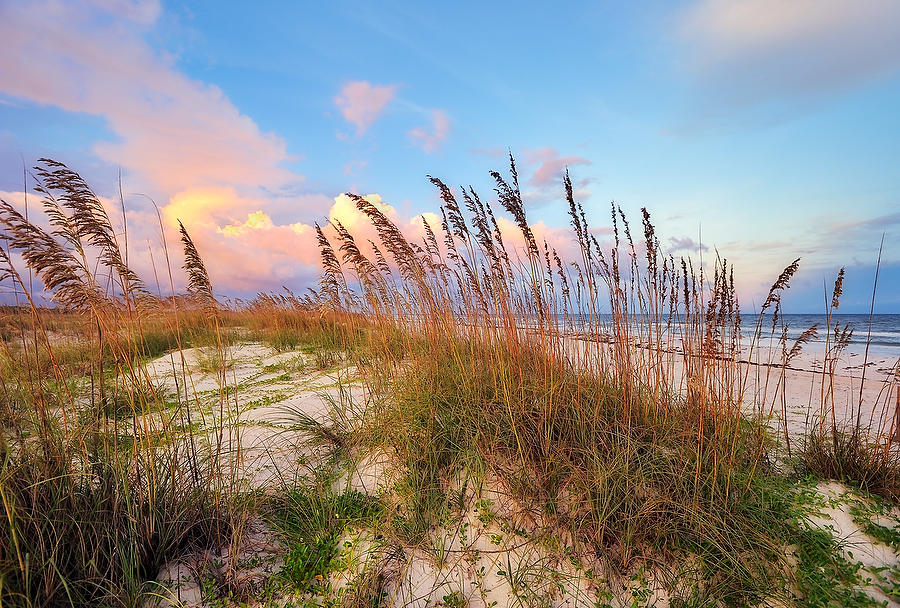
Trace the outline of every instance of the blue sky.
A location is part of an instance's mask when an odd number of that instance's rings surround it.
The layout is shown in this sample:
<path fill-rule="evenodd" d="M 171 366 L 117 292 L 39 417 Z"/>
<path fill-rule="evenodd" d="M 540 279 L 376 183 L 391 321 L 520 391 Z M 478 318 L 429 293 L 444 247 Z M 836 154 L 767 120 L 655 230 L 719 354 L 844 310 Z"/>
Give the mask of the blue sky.
<path fill-rule="evenodd" d="M 145 194 L 158 204 L 169 240 L 176 219 L 184 220 L 205 256 L 215 285 L 232 296 L 312 283 L 318 270 L 310 223 L 336 217 L 353 224 L 352 210 L 338 195 L 347 191 L 380 196 L 398 222 L 414 232 L 416 215 L 437 209 L 437 196 L 424 177 L 429 174 L 491 194 L 489 169 L 504 169 L 507 150 L 516 155 L 532 221 L 562 250 L 570 241 L 559 179 L 567 165 L 594 227 L 606 228 L 610 200 L 637 219 L 640 206 L 648 207 L 670 252 L 723 256 L 736 263 L 745 308 L 750 309 L 786 264 L 801 256 L 801 270 L 784 304 L 795 312 L 821 310 L 823 289 L 843 264 L 849 268 L 844 310 L 867 312 L 879 243 L 885 237 L 877 310 L 900 313 L 900 35 L 900 4 L 893 0 L 695 0 L 688 2 L 577 3 L 555 8 L 543 3 L 267 3 L 250 8 L 246 3 L 107 0 L 69 2 L 0 2 L 0 32 L 7 48 L 0 59 L 0 193 L 12 203 L 22 202 L 23 164 L 50 155 L 81 171 L 102 195 L 114 196 L 118 170 L 124 175 L 132 247 L 139 270 L 153 272 L 148 249 L 160 250 L 159 221 Z"/>

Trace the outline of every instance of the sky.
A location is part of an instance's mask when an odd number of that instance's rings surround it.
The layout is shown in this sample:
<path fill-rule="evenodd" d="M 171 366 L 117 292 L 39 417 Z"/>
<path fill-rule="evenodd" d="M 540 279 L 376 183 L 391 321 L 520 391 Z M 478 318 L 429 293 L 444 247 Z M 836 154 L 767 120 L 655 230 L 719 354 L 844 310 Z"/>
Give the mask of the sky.
<path fill-rule="evenodd" d="M 801 267 L 783 304 L 788 312 L 819 312 L 839 267 L 848 268 L 841 312 L 869 312 L 880 243 L 883 239 L 875 311 L 900 314 L 900 15 L 900 2 L 890 0 L 719 0 L 542 3 L 292 2 L 188 2 L 172 0 L 0 0 L 0 198 L 21 207 L 32 182 L 26 171 L 41 157 L 55 158 L 81 173 L 102 197 L 115 201 L 120 177 L 126 202 L 130 261 L 146 277 L 159 276 L 166 256 L 163 236 L 177 258 L 177 219 L 185 223 L 205 260 L 217 293 L 246 298 L 260 291 L 314 286 L 319 270 L 313 223 L 336 219 L 364 235 L 367 227 L 344 192 L 367 195 L 413 236 L 421 232 L 421 214 L 437 212 L 439 200 L 426 175 L 493 195 L 490 170 L 506 170 L 508 153 L 514 154 L 534 231 L 562 252 L 574 250 L 560 179 L 567 166 L 590 223 L 601 236 L 608 232 L 611 201 L 638 223 L 640 207 L 648 208 L 668 253 L 732 261 L 744 309 L 754 311 L 781 270 L 799 256 Z M 183 282 L 174 258 L 175 283 Z"/>

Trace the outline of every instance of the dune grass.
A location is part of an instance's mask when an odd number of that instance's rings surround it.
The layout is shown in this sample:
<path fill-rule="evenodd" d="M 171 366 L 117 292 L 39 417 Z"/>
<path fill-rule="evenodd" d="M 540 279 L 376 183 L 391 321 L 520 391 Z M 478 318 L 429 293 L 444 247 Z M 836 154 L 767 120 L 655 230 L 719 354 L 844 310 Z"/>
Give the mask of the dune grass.
<path fill-rule="evenodd" d="M 316 230 L 324 270 L 318 289 L 302 296 L 287 291 L 229 307 L 217 301 L 200 255 L 184 226 L 179 226 L 189 280 L 186 296 L 157 297 L 128 266 L 126 249 L 103 205 L 78 175 L 58 163 L 43 161 L 36 173 L 50 229 L 39 228 L 7 203 L 0 204 L 5 275 L 24 304 L 0 310 L 0 604 L 15 606 L 139 605 L 162 594 L 153 581 L 162 565 L 187 553 L 228 546 L 252 517 L 264 516 L 290 540 L 281 577 L 302 594 L 322 583 L 335 557 L 337 539 L 348 526 L 371 526 L 397 546 L 423 547 L 458 506 L 459 479 L 497 479 L 527 534 L 557 538 L 573 560 L 595 564 L 623 580 L 648 567 L 682 573 L 666 586 L 685 605 L 755 605 L 774 599 L 810 606 L 864 601 L 853 566 L 839 559 L 834 540 L 807 525 L 792 482 L 797 471 L 848 481 L 895 502 L 900 494 L 900 467 L 892 423 L 843 430 L 824 389 L 803 444 L 792 448 L 777 400 L 753 402 L 744 357 L 762 364 L 775 384 L 812 333 L 790 344 L 778 323 L 782 295 L 798 266 L 791 262 L 769 290 L 755 336 L 744 338 L 731 265 L 718 258 L 709 265 L 665 255 L 645 210 L 639 240 L 619 208 L 611 207 L 612 242 L 601 244 L 564 178 L 575 253 L 568 260 L 530 229 L 512 161 L 508 178 L 495 172 L 497 209 L 470 189 L 453 190 L 432 177 L 442 200 L 439 227 L 422 220 L 421 237 L 412 238 L 400 231 L 377 205 L 350 195 L 378 238 L 363 246 L 338 222 Z M 306 431 L 343 457 L 375 449 L 389 454 L 401 475 L 390 502 L 352 492 L 337 493 L 329 483 L 272 489 L 275 496 L 257 500 L 243 493 L 240 458 L 224 458 L 238 404 L 227 374 L 229 344 L 247 339 L 310 356 L 314 369 L 353 366 L 370 399 L 358 428 L 307 421 Z M 184 368 L 184 348 L 200 347 L 199 367 L 218 381 L 216 404 L 201 422 Z M 176 394 L 156 387 L 142 365 L 167 351 L 183 358 Z M 378 573 L 347 598 L 352 605 L 376 605 L 385 598 L 386 578 Z M 12 253 L 54 294 L 57 308 L 40 308 Z M 848 336 L 832 327 L 831 359 L 838 358 Z M 518 231 L 500 230 L 500 208 Z M 839 307 L 842 274 L 833 290 L 832 311 Z M 763 337 L 778 346 L 762 354 Z M 450 593 L 446 606 L 463 600 Z"/>
<path fill-rule="evenodd" d="M 530 230 L 512 159 L 509 179 L 493 172 L 498 201 L 519 228 L 519 234 L 501 233 L 492 205 L 470 188 L 454 191 L 433 177 L 442 199 L 441 226 L 430 226 L 423 217 L 421 242 L 410 241 L 377 206 L 360 197 L 353 198 L 380 238 L 369 259 L 346 228 L 335 223 L 333 241 L 318 229 L 324 273 L 320 293 L 334 309 L 358 312 L 373 321 L 375 349 L 379 329 L 401 327 L 407 332 L 405 347 L 380 356 L 371 380 L 384 399 L 373 426 L 373 444 L 390 447 L 404 467 L 406 496 L 410 506 L 403 528 L 407 542 L 417 543 L 440 521 L 451 479 L 460 470 L 489 470 L 501 477 L 518 509 L 528 513 L 535 526 L 564 531 L 578 552 L 600 555 L 622 574 L 644 561 L 699 560 L 700 582 L 693 589 L 694 600 L 746 606 L 777 595 L 793 584 L 777 573 L 786 571 L 784 544 L 804 535 L 772 494 L 783 474 L 774 465 L 791 440 L 780 446 L 772 431 L 777 402 L 747 403 L 748 371 L 738 363 L 748 352 L 751 361 L 770 331 L 776 345 L 773 384 L 815 331 L 790 344 L 778 324 L 782 296 L 799 264 L 795 260 L 777 277 L 763 304 L 757 333 L 748 340 L 740 334 L 741 312 L 734 288 L 734 269 L 723 259 L 714 260 L 712 276 L 689 260 L 664 256 L 648 213 L 643 211 L 641 242 L 634 240 L 628 220 L 619 208 L 612 206 L 613 246 L 601 247 L 573 196 L 568 175 L 564 182 L 578 256 L 568 261 Z M 855 433 L 844 450 L 819 451 L 820 468 L 810 466 L 811 442 L 803 450 L 807 470 L 858 482 L 862 487 L 890 496 L 896 489 L 897 453 L 888 428 L 879 427 L 871 434 Z M 837 426 L 824 402 L 814 428 Z M 839 306 L 842 272 L 835 286 L 831 311 Z M 848 341 L 846 329 L 831 348 L 838 352 Z M 576 328 L 588 340 L 572 340 Z"/>
<path fill-rule="evenodd" d="M 216 451 L 221 448 L 205 434 L 193 437 L 189 399 L 179 393 L 175 415 L 159 417 L 151 414 L 170 405 L 142 369 L 142 362 L 165 351 L 215 336 L 216 321 L 208 316 L 167 314 L 167 303 L 152 296 L 142 281 L 131 271 L 105 208 L 79 176 L 58 163 L 45 160 L 37 170 L 38 188 L 51 227 L 49 232 L 33 224 L 7 203 L 0 204 L 0 218 L 10 250 L 3 249 L 4 272 L 27 307 L 8 310 L 13 328 L 2 345 L 4 360 L 2 426 L 0 437 L 0 501 L 3 507 L 0 531 L 0 592 L 4 606 L 137 605 L 155 591 L 152 583 L 161 565 L 181 553 L 220 543 L 233 532 L 228 500 L 229 472 L 219 469 Z M 37 308 L 27 282 L 15 267 L 10 251 L 17 251 L 66 313 Z M 193 316 L 192 331 L 180 329 Z M 96 266 L 85 252 L 92 247 Z"/>

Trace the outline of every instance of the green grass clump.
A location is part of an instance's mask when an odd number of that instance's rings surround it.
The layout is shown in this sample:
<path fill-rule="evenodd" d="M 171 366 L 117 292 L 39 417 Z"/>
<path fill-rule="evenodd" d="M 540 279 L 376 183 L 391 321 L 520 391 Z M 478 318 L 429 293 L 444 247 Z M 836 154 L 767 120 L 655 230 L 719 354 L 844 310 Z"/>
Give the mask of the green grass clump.
<path fill-rule="evenodd" d="M 109 458 L 102 456 L 82 471 L 55 456 L 71 453 L 62 445 L 55 453 L 0 453 L 0 496 L 4 508 L 0 536 L 0 583 L 3 605 L 24 607 L 109 605 L 138 606 L 153 589 L 147 582 L 154 580 L 160 568 L 168 561 L 195 550 L 218 547 L 231 531 L 213 493 L 191 479 L 187 472 L 172 468 L 171 463 L 149 460 L 139 462 L 137 470 L 125 471 L 113 455 Z"/>
<path fill-rule="evenodd" d="M 340 493 L 335 493 L 324 487 L 307 487 L 301 486 L 286 493 L 275 501 L 270 517 L 283 537 L 288 548 L 281 575 L 288 583 L 301 592 L 308 592 L 321 585 L 334 566 L 334 561 L 338 554 L 338 542 L 342 533 L 350 526 L 373 526 L 384 517 L 384 507 L 377 499 L 362 493 L 350 490 Z"/>
<path fill-rule="evenodd" d="M 586 550 L 611 556 L 625 572 L 649 553 L 665 560 L 688 554 L 700 556 L 707 570 L 705 595 L 735 605 L 758 600 L 777 589 L 770 570 L 784 558 L 780 538 L 769 533 L 779 525 L 780 515 L 769 507 L 764 487 L 766 473 L 756 460 L 760 439 L 756 430 L 737 419 L 720 419 L 702 424 L 687 401 L 671 403 L 667 411 L 642 408 L 639 394 L 631 401 L 611 379 L 587 376 L 525 344 L 512 351 L 499 344 L 485 345 L 475 340 L 446 340 L 408 364 L 380 415 L 375 443 L 389 445 L 405 466 L 406 476 L 399 489 L 409 505 L 405 518 L 396 524 L 410 543 L 422 538 L 443 517 L 450 477 L 458 470 L 484 466 L 500 474 L 519 508 L 537 508 L 548 528 L 565 529 Z"/>

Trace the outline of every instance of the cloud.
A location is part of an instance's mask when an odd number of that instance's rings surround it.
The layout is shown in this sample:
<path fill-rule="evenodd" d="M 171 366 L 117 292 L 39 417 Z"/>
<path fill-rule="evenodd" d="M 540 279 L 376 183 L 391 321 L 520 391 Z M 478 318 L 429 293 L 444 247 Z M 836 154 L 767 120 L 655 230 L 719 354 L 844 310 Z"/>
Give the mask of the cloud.
<path fill-rule="evenodd" d="M 850 231 L 860 229 L 874 229 L 876 232 L 885 230 L 890 227 L 900 225 L 900 211 L 896 211 L 880 215 L 870 219 L 847 222 L 841 222 L 835 226 L 835 231 Z"/>
<path fill-rule="evenodd" d="M 354 174 L 358 171 L 363 170 L 368 164 L 368 160 L 352 160 L 347 163 L 343 165 L 343 172 L 345 176 L 349 176 Z"/>
<path fill-rule="evenodd" d="M 282 286 L 313 285 L 319 274 L 320 257 L 315 235 L 315 225 L 299 222 L 279 224 L 262 209 L 255 209 L 244 214 L 243 219 L 235 220 L 220 227 L 217 223 L 198 224 L 191 233 L 201 255 L 208 251 L 215 251 L 217 255 L 204 258 L 215 286 L 221 286 L 247 293 L 276 289 Z M 330 221 L 339 221 L 357 237 L 360 248 L 369 256 L 370 250 L 366 239 L 378 240 L 377 233 L 367 218 L 359 211 L 351 198 L 343 194 L 332 199 L 327 216 Z M 410 235 L 420 235 L 422 231 L 414 219 L 401 218 L 393 207 L 384 203 L 379 194 L 369 194 L 364 196 Z M 326 222 L 320 222 L 327 235 L 332 233 Z M 254 201 L 246 200 L 244 205 L 252 205 Z"/>
<path fill-rule="evenodd" d="M 238 193 L 234 187 L 228 186 L 218 186 L 203 188 L 192 188 L 178 193 L 172 197 L 162 209 L 162 213 L 171 225 L 176 225 L 179 220 L 188 226 L 207 225 L 215 225 L 232 222 L 237 218 L 242 216 L 247 210 L 263 206 L 268 202 L 260 198 L 244 196 Z"/>
<path fill-rule="evenodd" d="M 0 57 L 0 92 L 24 103 L 55 107 L 102 118 L 115 138 L 94 143 L 93 152 L 102 160 L 126 168 L 125 191 L 148 190 L 159 203 L 173 270 L 180 266 L 175 220 L 182 220 L 196 242 L 217 289 L 225 293 L 309 282 L 318 274 L 318 259 L 309 225 L 296 222 L 298 218 L 327 213 L 334 201 L 326 195 L 298 192 L 303 177 L 281 166 L 290 159 L 283 139 L 261 131 L 251 118 L 241 113 L 220 89 L 181 74 L 172 59 L 150 47 L 144 40 L 160 16 L 160 3 L 113 0 L 64 3 L 50 0 L 29 3 L 0 3 L 0 34 L 6 47 Z M 164 258 L 156 209 L 146 199 L 128 196 L 130 264 L 145 278 L 168 275 L 157 267 Z M 183 284 L 176 270 L 176 289 Z M 109 187 L 116 174 L 110 171 Z M 118 207 L 110 212 L 117 219 Z"/>
<path fill-rule="evenodd" d="M 705 244 L 699 243 L 690 237 L 683 237 L 679 238 L 670 236 L 669 241 L 670 244 L 668 248 L 670 252 L 685 251 L 692 253 L 699 251 L 706 251 L 710 248 Z"/>
<path fill-rule="evenodd" d="M 687 66 L 710 101 L 746 105 L 820 96 L 861 84 L 900 68 L 900 4 L 895 0 L 791 0 L 700 0 L 683 15 L 678 32 L 687 52 Z"/>
<path fill-rule="evenodd" d="M 425 127 L 418 127 L 409 131 L 408 134 L 412 140 L 414 145 L 421 147 L 427 155 L 434 151 L 439 150 L 443 142 L 449 134 L 450 128 L 450 120 L 446 113 L 442 110 L 437 109 L 432 111 L 432 129 L 429 133 Z"/>
<path fill-rule="evenodd" d="M 891 211 L 865 219 L 856 219 L 848 221 L 844 218 L 823 222 L 811 235 L 813 239 L 812 247 L 817 252 L 816 259 L 821 265 L 848 264 L 863 265 L 873 263 L 878 255 L 878 250 L 883 240 L 884 245 L 881 254 L 882 261 L 886 263 L 900 263 L 900 248 L 891 245 L 900 239 L 900 211 Z M 836 242 L 843 245 L 835 248 Z"/>
<path fill-rule="evenodd" d="M 205 260 L 215 287 L 246 292 L 276 289 L 283 285 L 313 284 L 319 272 L 319 254 L 313 225 L 300 222 L 279 224 L 261 208 L 253 209 L 254 199 L 242 199 L 239 204 L 245 211 L 240 217 L 226 223 L 221 222 L 195 223 L 189 229 L 201 255 Z M 373 256 L 369 240 L 374 241 L 385 252 L 377 233 L 369 218 L 359 211 L 353 199 L 343 194 L 332 199 L 327 215 L 328 221 L 339 222 L 353 235 L 360 250 L 371 260 Z M 409 216 L 383 201 L 380 195 L 374 193 L 363 196 L 395 224 L 411 242 L 422 243 L 425 235 L 423 219 L 428 221 L 433 230 L 440 231 L 441 218 L 430 212 Z M 566 261 L 580 258 L 571 229 L 549 227 L 542 221 L 530 225 L 540 245 L 546 240 Z M 510 254 L 524 259 L 526 246 L 519 227 L 505 215 L 498 214 L 497 221 Z M 180 213 L 183 209 L 213 206 L 220 210 L 225 205 L 214 205 L 210 197 L 225 196 L 225 192 L 197 193 L 195 201 L 181 200 L 163 213 Z M 335 235 L 326 222 L 320 222 L 324 232 L 331 237 Z M 609 229 L 592 229 L 592 233 L 607 235 Z M 236 207 L 232 206 L 226 215 L 233 215 Z M 443 249 L 443 240 L 439 232 L 438 239 Z M 339 243 L 332 238 L 332 246 L 338 247 Z M 206 256 L 209 251 L 217 252 L 215 256 Z"/>
<path fill-rule="evenodd" d="M 566 168 L 578 165 L 592 165 L 590 161 L 577 155 L 561 156 L 557 149 L 549 147 L 535 149 L 523 148 L 518 154 L 514 154 L 519 175 L 524 176 L 531 172 L 530 178 L 520 180 L 522 195 L 526 205 L 533 206 L 539 205 L 552 201 L 562 201 L 564 195 L 562 181 Z M 573 179 L 574 197 L 582 201 L 590 197 L 591 193 L 587 188 L 591 178 Z"/>
<path fill-rule="evenodd" d="M 366 81 L 353 81 L 344 85 L 334 101 L 345 119 L 356 126 L 357 137 L 363 135 L 382 113 L 385 108 L 396 95 L 397 85 L 373 85 Z"/>
<path fill-rule="evenodd" d="M 804 226 L 789 227 L 788 232 L 795 236 L 786 240 L 759 240 L 751 242 L 744 240 L 726 244 L 729 250 L 739 251 L 755 261 L 760 256 L 773 253 L 780 255 L 782 259 L 798 255 L 804 256 L 804 265 L 817 269 L 834 267 L 849 264 L 866 265 L 874 262 L 878 254 L 879 245 L 883 236 L 885 245 L 882 255 L 883 262 L 900 263 L 900 249 L 891 246 L 900 236 L 900 212 L 890 211 L 882 214 L 866 218 L 856 218 L 849 220 L 839 214 L 821 214 Z"/>
<path fill-rule="evenodd" d="M 314 284 L 320 272 L 319 255 L 313 225 L 302 222 L 279 223 L 269 212 L 272 207 L 268 199 L 244 196 L 231 187 L 210 187 L 184 191 L 173 197 L 169 203 L 160 209 L 163 226 L 177 225 L 177 219 L 183 221 L 204 261 L 216 293 L 252 295 L 262 290 L 276 290 L 285 285 L 296 288 Z M 169 293 L 168 274 L 165 268 L 166 255 L 173 270 L 181 266 L 180 243 L 175 231 L 168 231 L 166 248 L 160 238 L 160 225 L 154 207 L 148 203 L 128 209 L 129 264 L 154 289 L 165 295 Z M 377 235 L 349 198 L 343 195 L 327 200 L 326 217 L 337 219 L 369 238 L 377 239 Z M 40 197 L 29 194 L 30 219 L 47 230 L 52 229 L 40 209 Z M 121 235 L 118 201 L 101 198 L 117 230 L 117 234 Z M 402 226 L 406 225 L 393 208 L 382 203 L 380 195 L 365 196 Z M 20 210 L 24 210 L 24 193 L 0 191 L 0 197 Z M 184 288 L 183 278 L 175 271 L 174 281 L 176 290 Z M 15 254 L 16 267 L 23 272 L 26 264 Z M 43 294 L 37 281 L 35 286 L 39 295 L 48 299 L 51 294 Z M 8 291 L 0 288 L 0 296 L 9 301 Z M 164 282 L 159 287 L 156 280 Z"/>
<path fill-rule="evenodd" d="M 555 148 L 546 147 L 538 149 L 525 150 L 524 159 L 529 164 L 539 164 L 528 182 L 539 188 L 545 188 L 562 180 L 565 169 L 575 165 L 591 165 L 590 160 L 577 156 L 568 156 L 562 157 Z"/>
<path fill-rule="evenodd" d="M 107 13 L 118 17 L 139 23 L 146 24 L 152 24 L 157 20 L 161 12 L 161 6 L 159 0 L 91 0 L 90 4 Z"/>
<path fill-rule="evenodd" d="M 263 133 L 249 117 L 242 114 L 218 88 L 189 78 L 176 70 L 172 60 L 151 49 L 142 38 L 159 12 L 158 4 L 107 0 L 96 4 L 47 2 L 0 4 L 0 35 L 5 47 L 0 57 L 0 91 L 8 95 L 42 105 L 56 106 L 67 111 L 101 116 L 118 139 L 95 143 L 93 150 L 100 159 L 132 170 L 145 184 L 166 194 L 190 187 L 221 184 L 277 187 L 303 179 L 280 166 L 289 159 L 284 141 L 274 135 Z"/>

